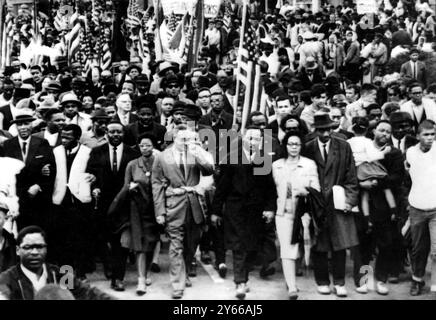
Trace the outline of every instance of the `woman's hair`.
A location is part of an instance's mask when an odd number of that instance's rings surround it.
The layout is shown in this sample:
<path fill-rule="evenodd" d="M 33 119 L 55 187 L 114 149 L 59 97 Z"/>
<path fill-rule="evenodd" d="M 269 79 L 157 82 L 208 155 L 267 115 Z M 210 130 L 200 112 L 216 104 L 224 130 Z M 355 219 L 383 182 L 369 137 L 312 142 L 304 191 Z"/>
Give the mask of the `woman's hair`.
<path fill-rule="evenodd" d="M 302 137 L 309 133 L 309 131 L 306 124 L 302 121 L 298 115 L 294 114 L 288 114 L 283 118 L 279 124 L 282 131 L 286 132 L 286 122 L 292 119 L 296 120 L 298 123 L 298 129 Z"/>
<path fill-rule="evenodd" d="M 286 133 L 281 143 L 280 148 L 280 158 L 287 158 L 288 156 L 287 145 L 289 138 L 293 137 L 295 136 L 299 138 L 300 140 L 301 145 L 300 154 L 303 152 L 304 148 L 304 141 L 302 137 L 301 132 L 297 131 L 292 131 L 287 133 Z"/>
<path fill-rule="evenodd" d="M 139 136 L 137 140 L 137 144 L 139 145 L 143 139 L 149 139 L 152 143 L 152 144 L 155 149 L 157 146 L 157 140 L 156 136 L 150 133 L 144 133 Z"/>

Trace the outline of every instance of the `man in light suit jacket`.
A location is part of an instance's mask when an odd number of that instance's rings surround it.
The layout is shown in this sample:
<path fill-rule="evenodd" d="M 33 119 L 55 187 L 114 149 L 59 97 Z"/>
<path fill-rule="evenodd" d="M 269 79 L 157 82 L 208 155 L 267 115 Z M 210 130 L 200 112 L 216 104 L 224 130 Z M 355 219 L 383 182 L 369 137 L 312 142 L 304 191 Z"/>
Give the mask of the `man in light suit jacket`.
<path fill-rule="evenodd" d="M 103 258 L 107 258 L 107 242 L 110 242 L 111 248 L 111 270 L 106 269 L 105 272 L 107 277 L 111 278 L 111 288 L 117 291 L 124 291 L 124 285 L 123 281 L 125 273 L 127 257 L 127 250 L 121 247 L 120 240 L 123 230 L 116 230 L 109 220 L 106 216 L 110 205 L 115 197 L 124 185 L 124 178 L 127 165 L 130 161 L 140 157 L 140 152 L 123 143 L 124 132 L 122 124 L 118 121 L 112 120 L 108 125 L 107 138 L 108 136 L 108 143 L 92 149 L 86 172 L 93 174 L 96 178 L 91 188 L 93 197 L 99 200 L 93 205 L 98 208 L 97 217 L 97 223 L 99 230 L 96 231 L 100 247 Z"/>
<path fill-rule="evenodd" d="M 152 181 L 153 197 L 157 222 L 165 227 L 170 239 L 169 255 L 170 259 L 170 277 L 173 289 L 172 298 L 177 299 L 182 298 L 185 287 L 191 285 L 187 273 L 187 266 L 192 262 L 201 237 L 201 229 L 205 222 L 204 210 L 197 196 L 205 189 L 201 185 L 201 176 L 212 184 L 213 180 L 214 163 L 212 155 L 193 142 L 198 133 L 188 129 L 186 125 L 180 125 L 173 130 L 174 138 L 174 144 L 157 156 L 153 166 Z"/>
<path fill-rule="evenodd" d="M 72 265 L 78 278 L 82 279 L 86 278 L 85 273 L 94 271 L 86 268 L 91 259 L 90 245 L 93 241 L 89 236 L 93 233 L 90 227 L 91 223 L 89 216 L 91 197 L 90 184 L 95 180 L 95 176 L 85 172 L 91 151 L 91 149 L 78 143 L 82 133 L 80 127 L 74 124 L 70 124 L 65 126 L 61 133 L 62 144 L 53 149 L 56 162 L 56 175 L 54 189 L 52 198 L 54 206 L 55 223 L 56 227 L 53 231 L 52 251 L 58 265 Z"/>
<path fill-rule="evenodd" d="M 426 68 L 424 62 L 418 60 L 419 56 L 419 49 L 413 48 L 410 53 L 410 60 L 402 64 L 400 71 L 400 75 L 405 78 L 409 80 L 413 79 L 417 81 L 425 88 L 426 86 Z"/>
<path fill-rule="evenodd" d="M 17 124 L 18 136 L 5 141 L 3 147 L 3 155 L 9 157 L 23 161 L 26 165 L 23 169 L 17 176 L 17 196 L 19 197 L 20 213 L 17 220 L 18 229 L 31 225 L 38 225 L 46 229 L 48 223 L 51 198 L 56 172 L 55 161 L 51 147 L 46 140 L 31 135 L 33 117 L 25 114 L 20 114 L 10 123 Z"/>

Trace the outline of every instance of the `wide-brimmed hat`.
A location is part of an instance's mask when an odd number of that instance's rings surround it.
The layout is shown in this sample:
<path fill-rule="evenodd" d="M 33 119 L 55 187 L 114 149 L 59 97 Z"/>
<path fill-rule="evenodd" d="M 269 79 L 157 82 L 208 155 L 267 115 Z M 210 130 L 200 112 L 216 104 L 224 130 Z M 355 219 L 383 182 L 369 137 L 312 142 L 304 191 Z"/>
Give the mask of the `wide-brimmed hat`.
<path fill-rule="evenodd" d="M 186 104 L 184 107 L 183 114 L 190 119 L 197 121 L 201 118 L 202 114 L 200 107 L 194 104 Z"/>
<path fill-rule="evenodd" d="M 315 34 L 314 33 L 310 31 L 305 31 L 307 32 L 304 32 L 302 36 L 303 38 L 303 39 L 307 40 L 311 40 L 316 38 Z"/>
<path fill-rule="evenodd" d="M 63 106 L 64 105 L 69 102 L 71 102 L 75 103 L 79 106 L 82 106 L 82 103 L 75 94 L 71 93 L 68 93 L 63 96 L 60 104 Z"/>
<path fill-rule="evenodd" d="M 316 129 L 326 129 L 334 127 L 336 125 L 338 125 L 330 118 L 329 114 L 325 113 L 321 114 L 316 114 L 314 117 L 314 122 L 313 127 Z"/>
<path fill-rule="evenodd" d="M 314 70 L 318 68 L 318 64 L 315 59 L 316 58 L 311 57 L 307 57 L 306 59 L 305 68 L 307 70 Z"/>
<path fill-rule="evenodd" d="M 53 80 L 49 82 L 46 88 L 48 90 L 55 90 L 60 91 L 61 89 L 61 84 L 57 81 Z"/>
<path fill-rule="evenodd" d="M 11 124 L 15 124 L 28 122 L 32 122 L 36 120 L 32 115 L 25 113 L 17 115 L 15 119 L 10 122 Z"/>
<path fill-rule="evenodd" d="M 92 113 L 91 118 L 93 120 L 97 120 L 101 119 L 106 120 L 110 120 L 111 118 L 112 117 L 108 116 L 106 112 L 102 109 L 97 109 L 99 110 L 96 110 Z"/>
<path fill-rule="evenodd" d="M 169 62 L 165 61 L 159 65 L 159 70 L 158 75 L 162 77 L 163 76 L 164 76 L 167 71 L 172 70 L 173 70 L 175 74 L 177 72 L 177 68 Z"/>

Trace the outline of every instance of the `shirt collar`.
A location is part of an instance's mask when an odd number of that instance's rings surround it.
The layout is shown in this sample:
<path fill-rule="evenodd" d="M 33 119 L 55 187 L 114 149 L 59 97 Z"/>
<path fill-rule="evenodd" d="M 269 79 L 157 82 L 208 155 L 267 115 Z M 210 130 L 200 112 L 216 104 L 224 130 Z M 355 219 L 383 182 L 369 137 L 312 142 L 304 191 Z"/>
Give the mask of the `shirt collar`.
<path fill-rule="evenodd" d="M 31 136 L 30 136 L 25 140 L 24 140 L 20 137 L 18 136 L 19 143 L 22 145 L 25 141 L 28 145 L 30 142 Z"/>
<path fill-rule="evenodd" d="M 319 138 L 317 138 L 319 148 L 322 149 L 323 149 L 324 145 L 325 144 L 321 142 Z M 328 153 L 329 149 L 331 140 L 330 138 L 329 141 L 326 143 L 325 143 L 327 151 Z"/>
<path fill-rule="evenodd" d="M 45 264 L 43 264 L 43 272 L 39 279 L 38 280 L 37 274 L 36 274 L 28 269 L 22 264 L 20 264 L 21 269 L 25 275 L 31 282 L 33 286 L 35 291 L 37 291 L 47 284 L 48 274 L 47 269 Z"/>

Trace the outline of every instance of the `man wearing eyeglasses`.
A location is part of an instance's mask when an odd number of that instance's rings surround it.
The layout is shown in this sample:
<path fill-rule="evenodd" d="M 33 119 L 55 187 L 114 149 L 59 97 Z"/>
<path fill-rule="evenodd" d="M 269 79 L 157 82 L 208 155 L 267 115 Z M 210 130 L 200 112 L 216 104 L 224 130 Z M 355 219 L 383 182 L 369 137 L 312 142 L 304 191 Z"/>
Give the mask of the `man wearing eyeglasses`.
<path fill-rule="evenodd" d="M 66 285 L 76 299 L 93 300 L 107 300 L 112 299 L 110 296 L 78 280 L 72 273 L 68 275 L 68 279 L 65 284 L 62 283 L 65 276 L 57 266 L 46 263 L 47 249 L 46 236 L 44 231 L 39 226 L 30 226 L 21 230 L 17 237 L 17 254 L 21 262 L 0 274 L 0 294 L 11 300 L 34 300 L 36 293 L 46 285 L 52 283 Z"/>
<path fill-rule="evenodd" d="M 420 123 L 427 119 L 430 120 L 436 121 L 436 104 L 433 100 L 423 97 L 423 87 L 419 82 L 415 82 L 409 85 L 409 92 L 410 100 L 400 106 L 400 111 L 409 113 L 412 118 L 414 128 L 416 133 Z"/>

